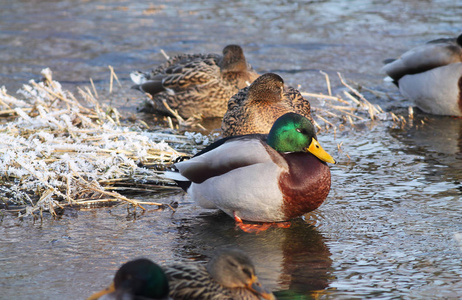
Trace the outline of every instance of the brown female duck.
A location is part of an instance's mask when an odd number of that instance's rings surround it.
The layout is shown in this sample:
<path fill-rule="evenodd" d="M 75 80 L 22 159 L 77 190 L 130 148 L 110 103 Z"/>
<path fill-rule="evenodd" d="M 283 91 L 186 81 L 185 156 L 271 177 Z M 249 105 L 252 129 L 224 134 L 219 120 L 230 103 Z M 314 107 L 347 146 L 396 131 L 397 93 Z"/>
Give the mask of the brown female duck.
<path fill-rule="evenodd" d="M 228 45 L 223 50 L 223 54 L 182 54 L 172 58 L 149 73 L 136 72 L 130 73 L 132 80 L 136 83 L 135 88 L 153 96 L 149 103 L 153 111 L 169 115 L 169 110 L 165 107 L 164 102 L 172 109 L 177 111 L 182 117 L 187 118 L 194 116 L 211 117 L 222 117 L 226 111 L 228 100 L 240 89 L 245 87 L 251 83 L 259 76 L 246 61 L 242 48 L 237 45 Z"/>
<path fill-rule="evenodd" d="M 274 295 L 263 288 L 255 274 L 255 268 L 249 257 L 243 252 L 237 249 L 220 250 L 210 261 L 206 267 L 195 264 L 179 264 L 165 267 L 165 271 L 168 277 L 171 290 L 170 296 L 176 300 L 229 300 L 244 300 L 275 299 Z"/>
<path fill-rule="evenodd" d="M 299 91 L 292 87 L 285 86 L 283 80 L 279 75 L 272 73 L 267 73 L 262 75 L 257 79 L 248 87 L 242 89 L 228 101 L 228 109 L 222 120 L 222 126 L 223 136 L 228 136 L 258 133 L 267 134 L 270 130 L 276 119 L 285 114 L 291 112 L 300 114 L 312 121 L 310 105 L 309 101 L 303 98 Z"/>

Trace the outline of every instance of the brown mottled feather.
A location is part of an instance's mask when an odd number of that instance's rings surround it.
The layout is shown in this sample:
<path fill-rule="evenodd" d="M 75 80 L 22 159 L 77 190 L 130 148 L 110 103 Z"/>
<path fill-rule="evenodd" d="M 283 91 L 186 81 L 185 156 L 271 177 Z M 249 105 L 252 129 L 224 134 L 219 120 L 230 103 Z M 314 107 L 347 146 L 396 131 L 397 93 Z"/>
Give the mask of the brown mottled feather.
<path fill-rule="evenodd" d="M 170 291 L 171 289 L 170 296 L 174 299 L 205 299 L 228 300 L 232 300 L 233 298 L 229 291 L 211 279 L 205 267 L 185 264 L 183 265 L 173 265 L 164 268 L 169 279 Z"/>
<path fill-rule="evenodd" d="M 274 73 L 265 73 L 253 82 L 250 86 L 240 90 L 228 102 L 228 109 L 223 118 L 222 125 L 222 130 L 225 137 L 230 136 L 257 133 L 267 134 L 270 130 L 276 119 L 288 112 L 294 112 L 302 115 L 313 121 L 311 116 L 310 103 L 294 88 L 289 86 L 285 86 L 282 78 Z"/>
<path fill-rule="evenodd" d="M 203 117 L 222 117 L 226 111 L 228 99 L 240 89 L 248 85 L 259 76 L 246 61 L 241 47 L 236 45 L 228 45 L 223 50 L 223 55 L 213 54 L 184 54 L 176 56 L 156 68 L 151 72 L 143 75 L 146 81 L 134 87 L 152 95 L 151 106 L 153 111 L 168 114 L 168 111 L 163 104 L 164 99 L 172 109 L 177 110 L 181 116 L 186 118 L 199 115 Z"/>

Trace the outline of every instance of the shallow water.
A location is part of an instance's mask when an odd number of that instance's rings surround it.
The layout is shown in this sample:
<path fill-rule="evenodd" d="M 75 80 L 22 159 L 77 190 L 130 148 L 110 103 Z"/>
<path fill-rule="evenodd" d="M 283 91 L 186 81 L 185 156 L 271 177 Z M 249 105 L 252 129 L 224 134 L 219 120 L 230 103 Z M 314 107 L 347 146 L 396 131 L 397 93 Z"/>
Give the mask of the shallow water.
<path fill-rule="evenodd" d="M 332 167 L 332 189 L 327 201 L 317 210 L 298 220 L 288 229 L 271 229 L 258 235 L 247 234 L 235 229 L 231 219 L 219 213 L 198 208 L 181 192 L 161 192 L 139 198 L 166 203 L 177 201 L 181 204 L 175 215 L 168 210 L 132 214 L 123 206 L 83 210 L 68 210 L 57 220 L 19 221 L 8 214 L 4 215 L 0 224 L 0 299 L 82 299 L 109 283 L 115 271 L 125 261 L 143 255 L 163 264 L 179 260 L 206 261 L 217 246 L 236 245 L 248 252 L 255 262 L 261 281 L 282 299 L 402 299 L 457 299 L 462 297 L 462 200 L 462 119 L 438 117 L 418 113 L 404 128 L 394 128 L 391 122 L 367 122 L 340 132 L 323 133 L 319 138 L 322 144 L 339 162 Z M 241 43 L 249 61 L 259 72 L 276 71 L 290 84 L 310 92 L 326 92 L 325 81 L 319 70 L 326 71 L 331 77 L 334 90 L 341 89 L 336 72 L 367 87 L 387 93 L 393 98 L 389 100 L 368 95 L 368 99 L 406 117 L 408 102 L 400 98 L 394 86 L 384 83 L 380 68 L 382 59 L 397 56 L 405 50 L 427 40 L 459 34 L 462 6 L 454 1 L 285 1 L 278 5 L 270 1 L 190 1 L 186 7 L 181 1 L 67 1 L 7 1 L 0 13 L 0 83 L 13 93 L 31 78 L 38 78 L 41 68 L 50 67 L 56 79 L 71 89 L 88 84 L 91 77 L 103 91 L 109 86 L 109 65 L 113 66 L 122 84 L 110 101 L 125 112 L 134 113 L 143 96 L 130 89 L 129 72 L 136 69 L 145 70 L 163 61 L 160 48 L 171 54 L 182 52 L 219 52 L 228 43 Z"/>

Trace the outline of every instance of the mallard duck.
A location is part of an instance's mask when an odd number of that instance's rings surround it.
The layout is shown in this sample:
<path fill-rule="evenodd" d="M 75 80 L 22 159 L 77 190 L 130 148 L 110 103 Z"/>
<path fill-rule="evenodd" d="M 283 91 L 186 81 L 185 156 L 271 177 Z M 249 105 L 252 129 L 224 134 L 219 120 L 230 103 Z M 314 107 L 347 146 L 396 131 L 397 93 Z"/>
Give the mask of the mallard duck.
<path fill-rule="evenodd" d="M 179 115 L 185 118 L 200 115 L 205 118 L 210 117 L 222 117 L 226 111 L 228 99 L 240 89 L 244 88 L 259 76 L 246 61 L 242 48 L 237 45 L 228 45 L 223 50 L 223 55 L 213 54 L 184 54 L 173 57 L 149 73 L 136 72 L 130 73 L 132 80 L 136 83 L 135 88 L 152 95 L 151 103 L 153 110 L 165 114 L 170 113 L 163 103 L 165 101 L 170 108 L 178 111 Z"/>
<path fill-rule="evenodd" d="M 199 206 L 211 209 L 218 208 L 239 222 L 243 220 L 259 222 L 283 222 L 302 215 L 319 207 L 326 198 L 330 190 L 331 179 L 330 170 L 326 163 L 335 163 L 334 159 L 322 149 L 316 139 L 315 128 L 309 119 L 296 113 L 287 113 L 276 120 L 268 135 L 257 134 L 228 137 L 215 142 L 189 160 L 174 164 L 180 173 L 167 172 L 165 176 L 178 182 L 180 186 L 188 192 Z"/>
<path fill-rule="evenodd" d="M 144 258 L 140 258 L 126 263 L 122 265 L 115 275 L 112 284 L 107 288 L 90 296 L 87 300 L 105 299 L 106 300 L 116 299 L 139 300 L 157 299 L 161 300 L 165 299 L 169 299 L 169 286 L 167 277 L 162 268 L 150 260 Z"/>
<path fill-rule="evenodd" d="M 176 300 L 205 300 L 209 299 L 220 300 L 228 299 L 239 300 L 275 299 L 274 295 L 263 288 L 255 274 L 255 269 L 253 264 L 249 257 L 243 252 L 237 249 L 227 249 L 219 252 L 210 260 L 206 267 L 201 265 L 185 264 L 179 264 L 165 267 L 165 271 L 168 277 L 171 290 L 170 296 Z"/>
<path fill-rule="evenodd" d="M 255 274 L 255 268 L 249 257 L 242 250 L 232 249 L 221 250 L 210 260 L 206 267 L 200 265 L 186 264 L 177 264 L 161 267 L 147 259 L 139 259 L 125 263 L 117 272 L 111 285 L 106 289 L 92 295 L 88 300 L 97 300 L 126 299 L 141 300 L 156 299 L 193 300 L 197 299 L 203 300 L 212 299 L 216 300 L 233 299 L 237 300 L 268 299 L 275 299 L 274 295 L 263 288 Z"/>
<path fill-rule="evenodd" d="M 286 113 L 293 112 L 300 114 L 308 118 L 312 121 L 309 101 L 303 98 L 299 91 L 292 87 L 285 86 L 283 80 L 279 75 L 272 73 L 266 73 L 257 78 L 250 86 L 240 90 L 228 102 L 228 109 L 222 120 L 222 128 L 223 136 L 241 135 L 245 134 L 260 133 L 267 134 L 270 130 L 276 119 Z"/>
<path fill-rule="evenodd" d="M 401 94 L 408 99 L 413 101 L 416 105 L 426 113 L 442 115 L 462 116 L 462 97 L 460 96 L 462 92 L 462 35 L 456 38 L 434 40 L 406 52 L 399 58 L 395 60 L 389 60 L 387 64 L 383 67 L 383 71 L 389 75 L 398 86 Z"/>

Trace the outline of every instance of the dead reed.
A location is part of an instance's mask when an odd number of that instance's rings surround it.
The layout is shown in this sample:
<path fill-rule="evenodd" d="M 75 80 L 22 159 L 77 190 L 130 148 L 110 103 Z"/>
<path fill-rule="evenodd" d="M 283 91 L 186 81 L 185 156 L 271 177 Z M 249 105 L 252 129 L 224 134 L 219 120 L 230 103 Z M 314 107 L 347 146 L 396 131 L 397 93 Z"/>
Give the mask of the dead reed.
<path fill-rule="evenodd" d="M 0 116 L 8 118 L 6 123 L 0 125 L 0 194 L 0 202 L 7 206 L 12 205 L 27 206 L 26 214 L 32 214 L 38 211 L 48 211 L 55 215 L 55 209 L 68 205 L 86 205 L 118 201 L 122 201 L 143 209 L 143 205 L 164 205 L 160 203 L 150 203 L 128 198 L 115 190 L 124 190 L 151 191 L 156 187 L 167 188 L 171 182 L 158 175 L 164 166 L 172 163 L 176 158 L 185 154 L 175 149 L 166 142 L 182 145 L 182 149 L 193 148 L 196 143 L 197 136 L 159 132 L 147 132 L 133 126 L 128 127 L 121 124 L 120 115 L 116 108 L 103 107 L 98 103 L 96 89 L 92 83 L 93 91 L 88 88 L 78 89 L 78 97 L 63 89 L 60 84 L 52 79 L 52 73 L 48 68 L 42 71 L 44 78 L 41 82 L 31 81 L 19 91 L 25 99 L 19 99 L 8 94 L 5 88 L 0 89 Z M 111 67 L 111 92 L 114 78 L 119 81 Z"/>
<path fill-rule="evenodd" d="M 312 105 L 314 120 L 319 131 L 333 129 L 334 131 L 345 128 L 345 126 L 355 127 L 358 122 L 385 120 L 391 120 L 396 123 L 404 122 L 404 118 L 396 116 L 393 112 L 386 112 L 377 104 L 373 104 L 366 99 L 361 93 L 344 79 L 340 73 L 337 74 L 344 88 L 339 95 L 332 95 L 330 79 L 328 73 L 320 72 L 325 76 L 328 95 L 303 92 L 300 93 L 311 102 L 311 98 L 315 98 L 319 101 L 319 105 Z M 377 92 L 369 90 L 372 94 Z"/>

